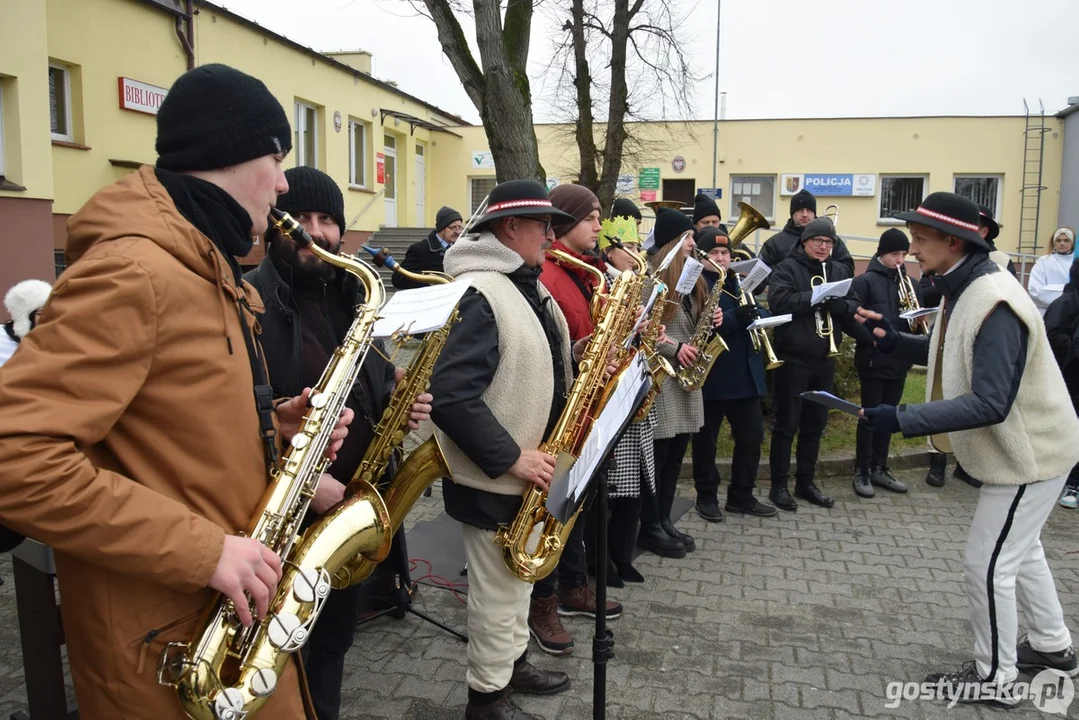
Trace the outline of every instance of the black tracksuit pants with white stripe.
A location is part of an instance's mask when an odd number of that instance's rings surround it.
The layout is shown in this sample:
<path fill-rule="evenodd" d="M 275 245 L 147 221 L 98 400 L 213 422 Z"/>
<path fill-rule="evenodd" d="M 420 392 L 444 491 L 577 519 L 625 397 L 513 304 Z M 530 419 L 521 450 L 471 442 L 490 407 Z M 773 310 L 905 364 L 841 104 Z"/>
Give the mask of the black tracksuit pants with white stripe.
<path fill-rule="evenodd" d="M 1018 633 L 1018 608 L 1030 625 L 1026 631 L 1033 648 L 1043 652 L 1057 652 L 1072 646 L 1072 639 L 1066 626 L 1054 583 L 1040 540 L 1040 532 L 1067 480 L 1065 475 L 1055 479 L 1018 486 L 984 485 L 980 490 L 966 546 L 964 567 L 975 643 L 974 654 L 979 675 L 984 679 L 1006 682 L 1016 678 L 1016 645 Z"/>

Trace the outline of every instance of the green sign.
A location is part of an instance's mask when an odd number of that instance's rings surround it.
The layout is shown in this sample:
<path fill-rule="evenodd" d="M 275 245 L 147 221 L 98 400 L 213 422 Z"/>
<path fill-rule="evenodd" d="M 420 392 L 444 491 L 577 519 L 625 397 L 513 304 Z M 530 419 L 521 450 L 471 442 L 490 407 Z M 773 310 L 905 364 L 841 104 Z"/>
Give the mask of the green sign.
<path fill-rule="evenodd" d="M 651 189 L 658 190 L 660 187 L 660 168 L 656 167 L 640 168 L 638 183 L 639 189 Z"/>

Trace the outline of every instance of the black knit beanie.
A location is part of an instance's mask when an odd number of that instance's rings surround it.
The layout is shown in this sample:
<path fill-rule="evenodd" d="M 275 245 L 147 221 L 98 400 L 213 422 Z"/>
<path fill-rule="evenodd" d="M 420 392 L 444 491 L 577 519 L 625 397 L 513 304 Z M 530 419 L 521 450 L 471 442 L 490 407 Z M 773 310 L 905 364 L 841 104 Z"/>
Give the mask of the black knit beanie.
<path fill-rule="evenodd" d="M 436 220 L 435 231 L 439 232 L 449 226 L 454 222 L 463 220 L 461 214 L 455 210 L 447 206 L 443 206 L 436 214 Z"/>
<path fill-rule="evenodd" d="M 190 70 L 179 77 L 168 92 L 157 113 L 157 167 L 173 171 L 210 170 L 228 167 L 264 156 L 291 151 L 292 135 L 286 112 L 263 82 L 234 68 L 219 64 L 209 64 Z"/>
<path fill-rule="evenodd" d="M 695 236 L 695 242 L 698 250 L 706 254 L 716 247 L 721 246 L 730 247 L 730 242 L 726 230 L 711 226 L 706 226 L 696 231 Z"/>
<path fill-rule="evenodd" d="M 883 233 L 880 237 L 876 253 L 878 256 L 898 251 L 908 252 L 910 247 L 909 240 L 904 232 L 896 228 L 890 228 Z"/>
<path fill-rule="evenodd" d="M 611 216 L 612 218 L 621 217 L 629 217 L 639 221 L 643 218 L 640 210 L 633 201 L 627 198 L 619 198 L 614 201 Z"/>
<path fill-rule="evenodd" d="M 815 196 L 803 189 L 792 197 L 790 203 L 790 215 L 793 216 L 795 212 L 801 209 L 811 209 L 816 215 L 817 209 L 817 204 Z"/>
<path fill-rule="evenodd" d="M 838 238 L 835 231 L 835 227 L 831 220 L 827 218 L 818 218 L 809 222 L 801 233 L 800 240 L 803 243 L 812 238 L 817 237 L 827 237 L 836 242 Z"/>
<path fill-rule="evenodd" d="M 714 216 L 721 219 L 720 211 L 717 205 L 713 199 L 702 193 L 695 196 L 694 204 L 693 223 L 695 224 L 705 217 Z"/>
<path fill-rule="evenodd" d="M 694 230 L 693 224 L 690 218 L 682 212 L 672 210 L 658 214 L 653 231 L 654 247 L 659 248 L 681 237 L 685 232 Z"/>
<path fill-rule="evenodd" d="M 345 233 L 344 202 L 341 190 L 329 175 L 317 169 L 301 166 L 284 171 L 290 190 L 277 198 L 276 207 L 295 217 L 298 213 L 325 213 L 331 215 L 339 226 L 343 238 Z"/>

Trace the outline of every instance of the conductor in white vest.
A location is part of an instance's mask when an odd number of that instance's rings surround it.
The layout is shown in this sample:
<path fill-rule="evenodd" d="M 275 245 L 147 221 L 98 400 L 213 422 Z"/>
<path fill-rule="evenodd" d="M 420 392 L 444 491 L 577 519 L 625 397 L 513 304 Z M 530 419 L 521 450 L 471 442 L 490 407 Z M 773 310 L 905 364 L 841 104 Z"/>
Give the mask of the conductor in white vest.
<path fill-rule="evenodd" d="M 865 408 L 863 417 L 874 426 L 911 437 L 928 435 L 941 452 L 951 452 L 972 476 L 983 482 L 966 543 L 964 569 L 974 640 L 974 658 L 957 671 L 934 673 L 925 678 L 948 698 L 1010 706 L 1023 700 L 1014 691 L 1019 670 L 1035 674 L 1050 667 L 1076 677 L 1079 668 L 1040 539 L 1041 530 L 1079 454 L 1079 422 L 1048 342 L 1039 311 L 1019 283 L 990 258 L 991 247 L 979 232 L 979 209 L 968 200 L 954 193 L 931 193 L 916 210 L 899 215 L 911 232 L 911 253 L 932 273 L 943 296 L 939 317 L 929 338 L 898 332 L 878 314 L 859 308 L 857 319 L 872 329 L 877 347 L 928 367 L 926 404 Z M 1029 622 L 1026 641 L 1018 645 L 1018 607 Z"/>
<path fill-rule="evenodd" d="M 541 671 L 526 660 L 529 631 L 527 623 L 532 586 L 509 571 L 493 538 L 497 527 L 511 523 L 521 507 L 524 491 L 531 482 L 546 490 L 554 472 L 554 458 L 537 450 L 561 415 L 572 380 L 571 345 L 566 318 L 539 280 L 546 249 L 554 238 L 551 221 L 575 221 L 573 217 L 553 207 L 544 186 L 534 180 L 517 180 L 501 183 L 492 190 L 486 210 L 475 225 L 477 233 L 464 236 L 445 253 L 445 271 L 473 283 L 459 304 L 461 319 L 452 329 L 432 375 L 431 391 L 444 393 L 432 407 L 431 415 L 453 476 L 442 483 L 446 513 L 461 523 L 469 576 L 466 720 L 531 720 L 510 699 L 508 688 L 515 694 L 555 694 L 570 688 L 566 673 Z M 578 357 L 585 343 L 573 348 Z"/>

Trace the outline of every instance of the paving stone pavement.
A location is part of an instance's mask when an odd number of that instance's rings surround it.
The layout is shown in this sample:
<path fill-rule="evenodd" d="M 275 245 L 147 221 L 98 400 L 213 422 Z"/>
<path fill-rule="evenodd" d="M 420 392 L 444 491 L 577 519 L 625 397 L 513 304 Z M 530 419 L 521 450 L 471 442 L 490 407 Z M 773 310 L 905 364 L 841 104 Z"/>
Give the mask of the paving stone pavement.
<path fill-rule="evenodd" d="M 626 605 L 623 617 L 611 623 L 615 636 L 615 656 L 608 667 L 608 718 L 683 720 L 903 717 L 908 718 L 1048 718 L 1028 702 L 1009 711 L 970 705 L 949 710 L 939 701 L 905 701 L 891 710 L 884 690 L 889 682 L 919 681 L 929 671 L 956 667 L 969 658 L 972 641 L 962 580 L 962 549 L 976 491 L 951 477 L 941 490 L 924 485 L 924 468 L 898 472 L 912 489 L 906 496 L 882 492 L 872 500 L 857 499 L 845 478 L 826 479 L 822 484 L 838 501 L 831 511 L 801 505 L 799 512 L 768 519 L 729 517 L 720 525 L 707 524 L 691 511 L 678 525 L 697 539 L 697 551 L 678 561 L 645 554 L 636 561 L 647 582 L 611 593 Z M 460 719 L 466 702 L 464 645 L 410 614 L 402 620 L 382 618 L 360 629 L 346 662 L 343 718 Z M 548 698 L 519 697 L 521 708 L 545 720 L 592 718 L 591 620 L 567 618 L 578 647 L 570 658 L 551 658 L 534 649 L 529 656 L 542 668 L 566 670 L 574 680 L 571 692 Z M 0 718 L 24 707 L 25 699 L 9 558 L 0 559 L 0 573 L 7 581 L 0 589 Z M 1079 514 L 1056 508 L 1042 536 L 1067 619 L 1079 613 L 1079 561 L 1074 530 Z M 423 586 L 415 604 L 455 627 L 465 627 L 465 608 L 450 592 Z M 433 497 L 421 499 L 407 524 L 435 518 L 442 510 L 437 486 Z M 692 483 L 681 486 L 681 494 L 692 495 Z M 1079 701 L 1070 714 L 1079 717 Z"/>

